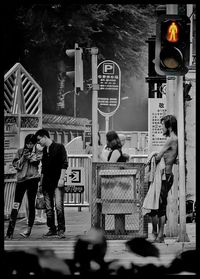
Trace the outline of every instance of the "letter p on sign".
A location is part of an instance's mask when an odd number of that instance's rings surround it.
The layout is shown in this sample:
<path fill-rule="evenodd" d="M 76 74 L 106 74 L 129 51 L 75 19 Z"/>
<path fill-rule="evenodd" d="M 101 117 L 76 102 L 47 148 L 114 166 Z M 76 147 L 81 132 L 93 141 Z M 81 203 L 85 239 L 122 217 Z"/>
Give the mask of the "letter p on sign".
<path fill-rule="evenodd" d="M 103 66 L 103 74 L 114 74 L 114 64 L 112 63 L 104 63 Z"/>

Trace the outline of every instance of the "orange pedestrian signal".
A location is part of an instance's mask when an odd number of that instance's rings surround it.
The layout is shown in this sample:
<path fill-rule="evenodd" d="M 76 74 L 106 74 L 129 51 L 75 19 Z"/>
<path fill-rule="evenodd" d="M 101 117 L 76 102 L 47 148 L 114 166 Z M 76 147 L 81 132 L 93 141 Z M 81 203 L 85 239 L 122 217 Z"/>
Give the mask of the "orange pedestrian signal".
<path fill-rule="evenodd" d="M 177 24 L 175 23 L 177 22 L 172 22 L 168 28 L 167 35 L 167 39 L 168 41 L 173 43 L 174 41 L 174 43 L 178 41 L 179 37 L 179 28 Z"/>
<path fill-rule="evenodd" d="M 179 15 L 163 15 L 158 18 L 156 26 L 156 35 L 155 58 L 155 71 L 160 75 L 170 75 L 174 76 L 185 75 L 188 71 L 189 62 L 190 44 L 190 20 L 187 16 Z"/>

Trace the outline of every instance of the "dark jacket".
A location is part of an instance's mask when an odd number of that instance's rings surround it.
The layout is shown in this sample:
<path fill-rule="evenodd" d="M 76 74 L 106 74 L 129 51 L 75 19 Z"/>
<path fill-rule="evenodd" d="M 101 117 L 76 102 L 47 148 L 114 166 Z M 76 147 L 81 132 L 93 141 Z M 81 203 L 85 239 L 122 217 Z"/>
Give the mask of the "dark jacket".
<path fill-rule="evenodd" d="M 41 172 L 43 175 L 43 179 L 42 184 L 44 189 L 55 188 L 57 187 L 57 184 L 61 174 L 61 169 L 67 169 L 68 165 L 68 160 L 66 151 L 64 145 L 56 142 L 52 141 L 52 143 L 49 147 L 49 151 L 47 154 L 47 147 L 43 147 L 42 167 Z"/>

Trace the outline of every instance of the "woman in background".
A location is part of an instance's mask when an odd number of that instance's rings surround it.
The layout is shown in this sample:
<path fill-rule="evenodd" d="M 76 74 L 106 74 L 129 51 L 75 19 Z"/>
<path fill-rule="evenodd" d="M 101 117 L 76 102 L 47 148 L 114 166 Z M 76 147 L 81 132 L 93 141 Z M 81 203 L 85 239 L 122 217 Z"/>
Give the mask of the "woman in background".
<path fill-rule="evenodd" d="M 127 160 L 127 159 L 122 153 L 122 145 L 118 135 L 115 131 L 109 131 L 106 135 L 107 145 L 108 149 L 109 147 L 111 151 L 110 152 L 108 155 L 107 161 L 112 162 L 126 162 Z"/>

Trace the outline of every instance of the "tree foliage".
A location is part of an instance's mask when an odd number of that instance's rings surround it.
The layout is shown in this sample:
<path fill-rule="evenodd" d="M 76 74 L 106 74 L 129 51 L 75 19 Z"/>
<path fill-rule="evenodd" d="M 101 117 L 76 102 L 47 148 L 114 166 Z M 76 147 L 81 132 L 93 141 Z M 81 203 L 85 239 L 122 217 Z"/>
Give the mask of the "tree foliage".
<path fill-rule="evenodd" d="M 43 88 L 43 109 L 52 113 L 55 107 L 56 91 L 57 90 L 53 84 L 53 76 L 57 76 L 59 72 L 65 71 L 70 69 L 70 62 L 65 53 L 66 49 L 73 48 L 75 43 L 77 43 L 86 50 L 92 47 L 96 47 L 99 49 L 98 62 L 107 59 L 113 60 L 119 64 L 122 72 L 122 95 L 129 86 L 129 79 L 133 76 L 139 76 L 146 71 L 147 65 L 147 48 L 146 39 L 155 33 L 155 27 L 156 15 L 155 10 L 157 5 L 147 4 L 86 4 L 68 3 L 63 1 L 58 4 L 33 4 L 28 1 L 23 4 L 16 4 L 14 25 L 22 41 L 16 42 L 19 60 L 33 75 Z M 85 53 L 85 65 L 87 72 L 86 79 L 91 78 L 91 67 L 90 56 Z M 4 42 L 9 44 L 8 35 Z M 47 76 L 49 77 L 48 86 L 47 85 Z M 13 26 L 8 32 L 12 32 Z"/>
<path fill-rule="evenodd" d="M 65 59 L 65 50 L 68 48 L 73 48 L 76 41 L 82 48 L 90 48 L 96 46 L 99 50 L 99 60 L 108 59 L 114 60 L 120 64 L 123 69 L 132 75 L 139 74 L 143 71 L 144 61 L 146 57 L 146 51 L 144 51 L 146 45 L 145 40 L 155 31 L 155 5 L 124 4 L 63 4 L 49 5 L 35 4 L 31 6 L 23 6 L 18 9 L 17 18 L 25 37 L 25 44 L 26 53 L 32 54 L 33 51 L 39 50 L 46 59 L 51 59 L 55 62 L 60 59 Z"/>

